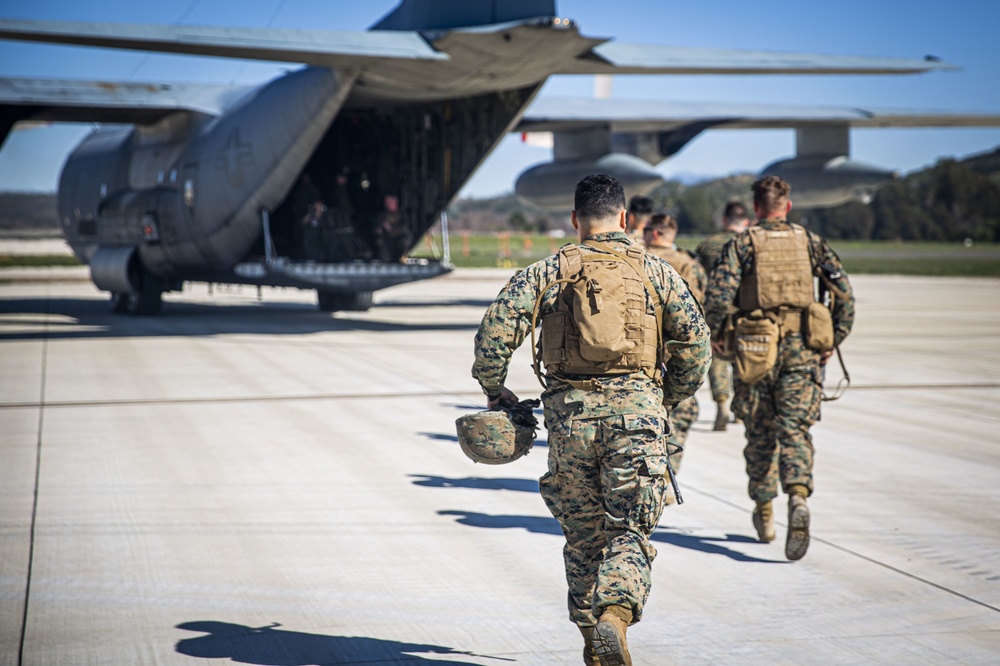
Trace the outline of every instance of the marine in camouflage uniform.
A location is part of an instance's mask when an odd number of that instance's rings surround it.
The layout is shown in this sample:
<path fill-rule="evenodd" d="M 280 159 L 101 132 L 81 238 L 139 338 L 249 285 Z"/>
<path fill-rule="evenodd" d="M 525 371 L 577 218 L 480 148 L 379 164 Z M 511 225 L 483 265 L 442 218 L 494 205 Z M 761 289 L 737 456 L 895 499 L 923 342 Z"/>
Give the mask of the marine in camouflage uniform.
<path fill-rule="evenodd" d="M 746 208 L 741 202 L 732 201 L 727 204 L 723 214 L 723 230 L 707 238 L 697 247 L 696 252 L 709 275 L 722 255 L 723 248 L 735 235 L 748 227 L 749 219 Z M 732 393 L 732 363 L 714 354 L 708 373 L 709 382 L 713 399 L 717 405 L 716 419 L 713 429 L 717 431 L 725 431 L 729 420 L 729 411 L 727 406 Z"/>
<path fill-rule="evenodd" d="M 613 375 L 559 376 L 546 364 L 545 389 L 542 394 L 545 423 L 548 430 L 548 471 L 540 480 L 540 493 L 565 534 L 564 559 L 568 591 L 569 616 L 589 641 L 613 622 L 623 647 L 625 627 L 640 620 L 651 587 L 651 565 L 657 551 L 648 540 L 661 515 L 668 486 L 664 437 L 667 414 L 663 402 L 673 405 L 694 394 L 701 382 L 710 359 L 709 334 L 701 309 L 678 274 L 660 259 L 643 253 L 643 267 L 662 310 L 661 344 L 666 361 L 662 379 L 640 371 Z M 546 288 L 559 276 L 559 254 L 535 263 L 514 275 L 486 311 L 475 339 L 475 360 L 472 372 L 493 405 L 502 400 L 517 400 L 504 386 L 510 357 L 531 332 L 533 311 L 540 294 L 539 316 L 556 311 L 559 287 Z M 581 240 L 596 241 L 623 253 L 632 246 L 625 233 L 624 194 L 616 178 L 597 174 L 578 183 L 573 219 Z M 596 205 L 594 191 L 606 191 L 610 204 Z M 597 641 L 584 650 L 588 663 L 597 663 L 593 648 Z M 656 312 L 646 290 L 646 317 Z M 582 253 L 602 252 L 581 243 Z"/>
<path fill-rule="evenodd" d="M 819 418 L 822 392 L 822 368 L 830 354 L 821 354 L 807 347 L 799 331 L 783 334 L 779 342 L 777 361 L 765 378 L 751 386 L 736 379 L 733 412 L 745 423 L 747 444 L 744 451 L 750 498 L 756 502 L 754 524 L 762 541 L 774 540 L 770 505 L 780 488 L 794 500 L 795 495 L 804 499 L 814 491 L 813 464 L 814 449 L 809 429 Z M 727 316 L 736 310 L 741 285 L 756 263 L 751 231 L 735 236 L 726 246 L 710 277 L 706 298 L 706 318 L 717 335 Z M 852 290 L 839 258 L 823 238 L 807 230 L 809 260 L 812 266 L 826 265 L 835 270 L 833 284 L 845 297 L 833 299 L 834 342 L 839 345 L 851 331 L 854 318 L 854 300 Z M 768 231 L 792 230 L 785 218 L 790 207 L 787 182 L 770 175 L 755 183 L 755 210 L 765 214 L 756 226 Z M 756 200 L 775 188 L 785 193 L 782 199 L 787 205 L 777 211 Z M 805 544 L 786 542 L 786 552 L 792 560 L 801 557 L 808 545 L 808 516 L 806 512 Z M 789 538 L 795 537 L 790 527 Z"/>
<path fill-rule="evenodd" d="M 635 195 L 630 199 L 627 214 L 627 226 L 626 231 L 630 241 L 641 244 L 644 242 L 644 228 L 651 218 L 653 211 L 653 202 L 651 198 L 640 195 Z"/>
<path fill-rule="evenodd" d="M 645 245 L 648 252 L 659 257 L 671 265 L 686 282 L 700 304 L 703 300 L 708 277 L 697 257 L 688 251 L 677 247 L 674 241 L 678 228 L 676 219 L 662 213 L 654 214 L 644 230 Z M 679 473 L 690 428 L 699 416 L 699 405 L 696 396 L 692 395 L 678 404 L 670 410 L 670 432 L 669 439 L 671 459 L 675 472 Z"/>

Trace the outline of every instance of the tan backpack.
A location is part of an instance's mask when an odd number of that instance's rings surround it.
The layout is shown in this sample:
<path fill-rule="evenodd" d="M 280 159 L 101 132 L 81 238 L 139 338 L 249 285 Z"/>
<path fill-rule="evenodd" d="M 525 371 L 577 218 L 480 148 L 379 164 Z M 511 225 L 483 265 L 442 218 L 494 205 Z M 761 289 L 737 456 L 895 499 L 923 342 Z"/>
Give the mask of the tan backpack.
<path fill-rule="evenodd" d="M 595 248 L 599 252 L 584 252 L 579 246 L 569 245 L 559 251 L 559 277 L 540 291 L 532 316 L 532 343 L 534 350 L 534 368 L 540 382 L 545 386 L 540 367 L 543 360 L 547 370 L 560 374 L 589 375 L 620 374 L 641 371 L 652 377 L 658 376 L 662 307 L 644 268 L 644 249 L 634 244 L 624 254 L 603 243 L 585 240 L 584 245 Z M 560 289 L 555 310 L 541 317 L 542 345 L 536 345 L 534 338 L 540 304 L 547 290 L 559 284 Z M 653 299 L 656 315 L 647 315 L 647 290 Z"/>

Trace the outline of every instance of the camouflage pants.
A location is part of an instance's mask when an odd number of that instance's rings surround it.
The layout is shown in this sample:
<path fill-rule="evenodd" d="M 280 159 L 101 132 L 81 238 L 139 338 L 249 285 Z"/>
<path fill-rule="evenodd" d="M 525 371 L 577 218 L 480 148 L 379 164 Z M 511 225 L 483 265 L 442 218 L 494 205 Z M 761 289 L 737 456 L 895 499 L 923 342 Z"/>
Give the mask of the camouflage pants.
<path fill-rule="evenodd" d="M 734 413 L 745 422 L 747 443 L 744 451 L 750 498 L 759 503 L 769 501 L 778 495 L 779 485 L 785 493 L 790 485 L 804 485 L 812 494 L 814 449 L 809 429 L 819 418 L 822 391 L 818 355 L 805 348 L 796 334 L 782 341 L 776 366 L 765 379 L 751 386 L 737 380 L 733 406 Z"/>
<path fill-rule="evenodd" d="M 727 401 L 732 394 L 731 370 L 732 362 L 722 359 L 714 355 L 708 372 L 708 376 L 713 400 L 718 403 Z"/>
<path fill-rule="evenodd" d="M 665 419 L 646 415 L 617 415 L 599 418 L 547 419 L 549 452 L 548 471 L 540 480 L 540 490 L 547 507 L 560 524 L 565 536 L 564 556 L 570 620 L 581 626 L 594 626 L 605 607 L 615 605 L 631 608 L 634 622 L 639 621 L 651 587 L 651 564 L 657 552 L 648 539 L 658 523 L 664 504 L 664 494 L 668 485 L 663 435 Z"/>
<path fill-rule="evenodd" d="M 670 432 L 668 440 L 670 445 L 669 451 L 671 455 L 670 460 L 675 472 L 680 472 L 683 457 L 683 451 L 676 452 L 675 446 L 684 448 L 691 425 L 696 421 L 699 414 L 699 405 L 695 396 L 691 396 L 680 403 L 670 411 Z"/>

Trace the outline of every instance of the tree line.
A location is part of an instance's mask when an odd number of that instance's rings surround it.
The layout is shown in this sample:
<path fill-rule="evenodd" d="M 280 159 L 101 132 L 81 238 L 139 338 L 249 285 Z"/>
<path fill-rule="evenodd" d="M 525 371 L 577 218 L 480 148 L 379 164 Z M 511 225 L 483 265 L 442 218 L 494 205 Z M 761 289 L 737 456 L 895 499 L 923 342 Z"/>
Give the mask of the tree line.
<path fill-rule="evenodd" d="M 836 239 L 954 241 L 1000 242 L 1000 183 L 997 172 L 990 173 L 978 170 L 976 165 L 948 159 L 938 162 L 934 167 L 881 188 L 868 206 L 854 203 L 834 208 L 804 212 L 810 227 L 825 236 Z"/>
<path fill-rule="evenodd" d="M 856 202 L 825 209 L 793 209 L 790 218 L 831 239 L 860 240 L 903 240 L 1000 242 L 1000 153 L 999 149 L 963 160 L 943 159 L 934 166 L 888 184 L 880 189 L 870 204 Z M 719 230 L 721 214 L 727 202 L 738 199 L 752 211 L 751 185 L 757 177 L 751 174 L 741 174 L 691 185 L 675 181 L 664 182 L 651 193 L 655 209 L 674 215 L 678 220 L 680 234 L 707 235 Z M 543 232 L 553 229 L 568 229 L 568 215 L 542 214 L 523 205 L 512 194 L 486 200 L 460 200 L 450 209 L 456 228 L 480 231 L 514 230 Z"/>
<path fill-rule="evenodd" d="M 825 209 L 793 209 L 790 218 L 831 239 L 954 241 L 1000 242 L 1000 148 L 991 152 L 961 161 L 942 159 L 934 166 L 888 184 L 880 189 L 870 204 L 856 202 Z M 728 200 L 739 200 L 750 206 L 752 200 L 750 188 L 755 176 L 741 175 L 690 186 L 669 182 L 658 187 L 651 195 L 657 207 L 677 217 L 681 234 L 708 234 L 717 229 L 720 212 Z"/>

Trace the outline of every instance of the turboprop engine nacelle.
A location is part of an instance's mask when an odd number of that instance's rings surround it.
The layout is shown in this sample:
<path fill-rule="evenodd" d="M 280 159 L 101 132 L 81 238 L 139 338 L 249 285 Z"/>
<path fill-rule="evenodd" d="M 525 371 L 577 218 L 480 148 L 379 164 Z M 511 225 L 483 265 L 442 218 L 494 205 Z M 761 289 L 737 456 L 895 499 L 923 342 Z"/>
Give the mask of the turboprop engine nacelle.
<path fill-rule="evenodd" d="M 526 203 L 543 210 L 564 211 L 573 209 L 575 187 L 580 180 L 589 175 L 601 173 L 613 176 L 622 182 L 627 198 L 636 195 L 645 195 L 663 181 L 661 175 L 646 162 L 635 156 L 619 153 L 611 153 L 595 159 L 591 158 L 553 161 L 535 166 L 522 173 L 515 182 L 515 194 Z"/>
<path fill-rule="evenodd" d="M 898 177 L 897 172 L 851 160 L 845 156 L 805 156 L 775 162 L 763 169 L 761 176 L 773 175 L 781 177 L 792 186 L 791 198 L 795 207 L 822 208 L 831 207 L 854 201 L 866 204 L 872 200 L 878 188 Z"/>

